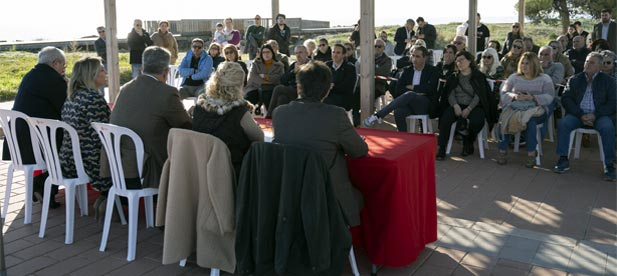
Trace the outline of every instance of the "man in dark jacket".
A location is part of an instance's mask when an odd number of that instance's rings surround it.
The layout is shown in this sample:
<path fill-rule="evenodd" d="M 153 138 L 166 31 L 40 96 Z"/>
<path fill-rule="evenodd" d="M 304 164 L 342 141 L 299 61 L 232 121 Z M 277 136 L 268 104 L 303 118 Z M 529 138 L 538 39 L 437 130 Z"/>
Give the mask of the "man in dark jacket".
<path fill-rule="evenodd" d="M 21 112 L 31 117 L 43 118 L 61 120 L 61 109 L 67 97 L 67 83 L 64 76 L 66 67 L 66 58 L 63 51 L 54 47 L 45 47 L 38 53 L 38 62 L 36 66 L 24 76 L 18 90 L 12 110 Z M 20 148 L 22 161 L 25 164 L 34 164 L 35 160 L 31 141 L 29 128 L 27 124 L 20 120 L 16 125 L 16 130 L 18 142 Z M 35 190 L 33 191 L 38 192 L 42 195 L 44 182 L 49 174 L 45 173 L 34 178 Z M 53 197 L 57 191 L 58 186 L 52 184 L 52 194 L 50 206 L 54 208 L 58 206 Z M 3 150 L 3 160 L 10 160 L 11 158 L 8 147 L 5 140 Z M 57 135 L 58 148 L 62 141 L 62 132 Z"/>
<path fill-rule="evenodd" d="M 249 60 L 255 59 L 258 55 L 259 49 L 264 41 L 265 27 L 261 25 L 261 17 L 257 14 L 254 19 L 255 21 L 254 25 L 249 26 L 245 34 L 246 42 L 247 44 L 245 52 L 249 54 Z"/>
<path fill-rule="evenodd" d="M 332 70 L 332 80 L 333 86 L 328 96 L 323 102 L 327 104 L 330 104 L 342 107 L 346 110 L 351 110 L 353 103 L 353 93 L 356 80 L 356 73 L 355 66 L 345 61 L 346 49 L 342 44 L 335 44 L 332 49 L 332 60 L 327 62 L 326 65 Z"/>
<path fill-rule="evenodd" d="M 422 46 L 413 46 L 411 58 L 413 66 L 410 66 L 405 69 L 397 83 L 396 90 L 392 95 L 397 97 L 392 102 L 363 121 L 363 125 L 370 128 L 379 118 L 383 118 L 393 110 L 397 129 L 402 132 L 407 131 L 406 117 L 413 114 L 421 115 L 424 114 L 429 114 L 430 106 L 435 105 L 438 98 L 437 89 L 440 73 L 436 67 L 426 64 L 428 50 Z"/>
<path fill-rule="evenodd" d="M 432 49 L 434 48 L 434 44 L 437 37 L 437 33 L 435 27 L 432 25 L 426 22 L 425 21 L 423 17 L 418 17 L 416 21 L 418 25 L 417 34 L 417 35 L 419 39 L 423 39 L 426 43 L 427 45 L 427 49 Z"/>
<path fill-rule="evenodd" d="M 101 26 L 97 27 L 97 29 L 99 36 L 99 37 L 94 43 L 95 49 L 97 53 L 98 56 L 101 57 L 103 64 L 106 69 L 106 38 L 105 27 Z"/>
<path fill-rule="evenodd" d="M 610 76 L 600 71 L 603 59 L 601 54 L 593 52 L 587 56 L 584 66 L 584 71 L 570 78 L 561 100 L 562 104 L 566 111 L 566 116 L 559 121 L 557 153 L 560 157 L 553 170 L 557 173 L 562 173 L 569 170 L 569 164 L 568 157 L 570 141 L 570 132 L 578 128 L 595 128 L 601 136 L 605 159 L 605 168 L 604 179 L 608 181 L 615 181 L 615 148 L 616 96 L 616 87 L 615 80 Z"/>
<path fill-rule="evenodd" d="M 566 54 L 571 62 L 576 74 L 580 73 L 583 71 L 586 58 L 590 51 L 585 47 L 584 38 L 581 36 L 577 36 L 573 38 L 573 48 L 569 49 Z"/>
<path fill-rule="evenodd" d="M 414 30 L 415 22 L 413 19 L 407 19 L 405 26 L 401 27 L 396 30 L 394 39 L 396 43 L 394 51 L 395 55 L 402 55 L 406 47 L 407 43 L 411 42 L 412 38 L 416 35 Z"/>
<path fill-rule="evenodd" d="M 308 57 L 308 52 L 305 46 L 301 45 L 295 46 L 296 61 L 291 64 L 289 68 L 281 78 L 281 83 L 274 88 L 268 111 L 266 118 L 271 118 L 274 111 L 278 106 L 289 103 L 297 98 L 297 89 L 296 74 L 301 66 L 311 61 Z"/>
<path fill-rule="evenodd" d="M 603 39 L 608 41 L 610 47 L 613 52 L 617 51 L 617 23 L 611 20 L 611 9 L 605 9 L 601 11 L 601 22 L 600 22 L 594 26 L 592 34 L 592 41 L 599 39 Z"/>
<path fill-rule="evenodd" d="M 134 26 L 131 32 L 127 35 L 127 40 L 130 53 L 129 62 L 132 67 L 132 79 L 136 78 L 137 76 L 141 74 L 142 55 L 146 47 L 153 45 L 153 42 L 150 37 L 149 33 L 142 28 L 143 24 L 141 20 L 137 19 L 134 22 Z"/>
<path fill-rule="evenodd" d="M 277 41 L 279 45 L 279 51 L 285 55 L 290 56 L 289 50 L 289 46 L 291 41 L 291 33 L 290 28 L 286 25 L 285 21 L 286 17 L 284 14 L 278 14 L 276 18 L 276 23 L 269 29 L 267 34 L 266 39 L 272 39 Z"/>

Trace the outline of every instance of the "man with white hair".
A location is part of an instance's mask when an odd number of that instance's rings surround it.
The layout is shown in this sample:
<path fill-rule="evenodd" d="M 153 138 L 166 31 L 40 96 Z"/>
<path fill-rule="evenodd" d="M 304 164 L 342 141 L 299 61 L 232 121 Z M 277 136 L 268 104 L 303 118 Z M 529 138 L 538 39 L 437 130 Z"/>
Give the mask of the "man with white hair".
<path fill-rule="evenodd" d="M 38 53 L 38 61 L 34 68 L 27 73 L 23 78 L 17 93 L 12 110 L 21 112 L 31 117 L 43 118 L 61 120 L 61 109 L 67 97 L 67 82 L 65 78 L 66 58 L 63 51 L 54 47 L 45 47 Z M 31 164 L 35 163 L 29 129 L 26 123 L 20 120 L 16 124 L 16 132 L 22 160 L 24 164 Z M 44 181 L 49 174 L 45 173 L 34 178 L 34 190 L 38 199 L 42 198 Z M 58 186 L 52 184 L 52 194 L 50 203 L 50 207 L 56 208 L 60 205 L 53 200 Z M 3 160 L 10 160 L 11 158 L 8 147 L 5 140 L 3 151 Z M 60 146 L 62 141 L 62 132 L 57 137 L 58 146 Z"/>
<path fill-rule="evenodd" d="M 544 73 L 551 77 L 554 85 L 561 84 L 564 78 L 565 72 L 563 64 L 559 62 L 553 62 L 553 48 L 550 46 L 543 46 L 539 48 L 538 57 Z"/>

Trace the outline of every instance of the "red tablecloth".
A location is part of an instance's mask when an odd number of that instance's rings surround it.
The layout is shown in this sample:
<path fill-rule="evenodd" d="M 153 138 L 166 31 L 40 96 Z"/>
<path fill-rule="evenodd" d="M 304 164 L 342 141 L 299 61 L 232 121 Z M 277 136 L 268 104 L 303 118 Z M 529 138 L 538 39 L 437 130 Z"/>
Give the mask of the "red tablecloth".
<path fill-rule="evenodd" d="M 354 245 L 364 247 L 370 260 L 373 264 L 397 267 L 407 265 L 414 261 L 426 245 L 437 240 L 436 180 L 435 175 L 435 163 L 436 139 L 434 135 L 415 134 L 369 129 L 357 129 L 359 134 L 365 136 L 369 149 L 369 156 L 356 159 L 347 159 L 351 182 L 363 193 L 365 205 L 361 212 L 362 224 L 352 229 Z"/>
<path fill-rule="evenodd" d="M 352 183 L 364 195 L 364 207 L 361 212 L 361 225 L 351 229 L 355 246 L 364 247 L 372 264 L 399 267 L 412 263 L 427 244 L 437 240 L 436 182 L 435 169 L 436 139 L 434 135 L 416 134 L 370 129 L 357 129 L 358 133 L 366 138 L 369 149 L 369 156 L 355 159 L 349 158 L 347 162 Z M 255 118 L 262 129 L 272 128 L 271 120 Z"/>

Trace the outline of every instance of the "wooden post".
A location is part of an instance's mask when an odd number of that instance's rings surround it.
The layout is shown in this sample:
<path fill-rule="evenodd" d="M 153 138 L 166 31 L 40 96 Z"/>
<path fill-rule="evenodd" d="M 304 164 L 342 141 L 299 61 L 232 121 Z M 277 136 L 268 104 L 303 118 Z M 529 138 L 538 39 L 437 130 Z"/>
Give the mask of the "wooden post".
<path fill-rule="evenodd" d="M 375 9 L 374 0 L 361 0 L 360 36 L 360 59 L 361 63 L 360 67 L 359 78 L 361 97 L 361 119 L 363 120 L 373 114 L 374 98 L 374 78 L 375 68 L 374 45 L 374 11 Z"/>
<path fill-rule="evenodd" d="M 477 16 L 477 0 L 469 0 L 469 20 L 468 29 L 467 49 L 475 58 L 477 50 L 477 29 L 478 25 L 476 20 Z"/>
<path fill-rule="evenodd" d="M 524 31 L 525 13 L 525 1 L 523 0 L 519 0 L 518 5 L 519 10 L 518 11 L 518 20 L 520 27 L 519 28 L 520 33 L 523 33 Z"/>
<path fill-rule="evenodd" d="M 271 1 L 272 9 L 272 17 L 273 23 L 271 24 L 275 24 L 276 22 L 276 17 L 279 13 L 279 0 L 273 0 Z"/>
<path fill-rule="evenodd" d="M 116 0 L 104 0 L 105 6 L 105 15 L 106 37 L 107 67 L 109 100 L 112 104 L 119 93 L 120 81 L 119 64 L 118 47 L 116 13 Z"/>

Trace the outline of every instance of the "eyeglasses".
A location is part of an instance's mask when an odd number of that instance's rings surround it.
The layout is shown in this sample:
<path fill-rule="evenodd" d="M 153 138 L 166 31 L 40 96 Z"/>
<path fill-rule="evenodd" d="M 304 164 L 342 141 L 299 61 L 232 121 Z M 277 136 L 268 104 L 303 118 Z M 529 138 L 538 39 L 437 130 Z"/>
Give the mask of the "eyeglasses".
<path fill-rule="evenodd" d="M 513 44 L 513 48 L 520 49 L 522 49 L 522 46 L 514 45 Z"/>
<path fill-rule="evenodd" d="M 461 45 L 464 43 L 460 41 L 453 41 L 452 43 L 456 45 Z"/>
<path fill-rule="evenodd" d="M 491 59 L 494 57 L 489 55 L 487 56 L 482 56 L 483 59 Z"/>
<path fill-rule="evenodd" d="M 221 50 L 217 47 L 211 47 L 210 50 L 214 50 L 218 51 Z"/>
<path fill-rule="evenodd" d="M 610 65 L 614 62 L 610 61 L 604 61 L 603 64 L 608 65 Z"/>
<path fill-rule="evenodd" d="M 224 51 L 224 53 L 225 55 L 230 54 L 234 54 L 234 52 L 232 51 Z"/>
<path fill-rule="evenodd" d="M 513 26 L 511 27 L 513 28 L 518 28 L 520 27 L 515 25 Z"/>
<path fill-rule="evenodd" d="M 202 49 L 202 46 L 197 45 L 193 45 L 192 48 L 195 49 Z"/>
<path fill-rule="evenodd" d="M 373 47 L 378 48 L 383 48 L 383 46 L 381 45 L 376 45 Z"/>

